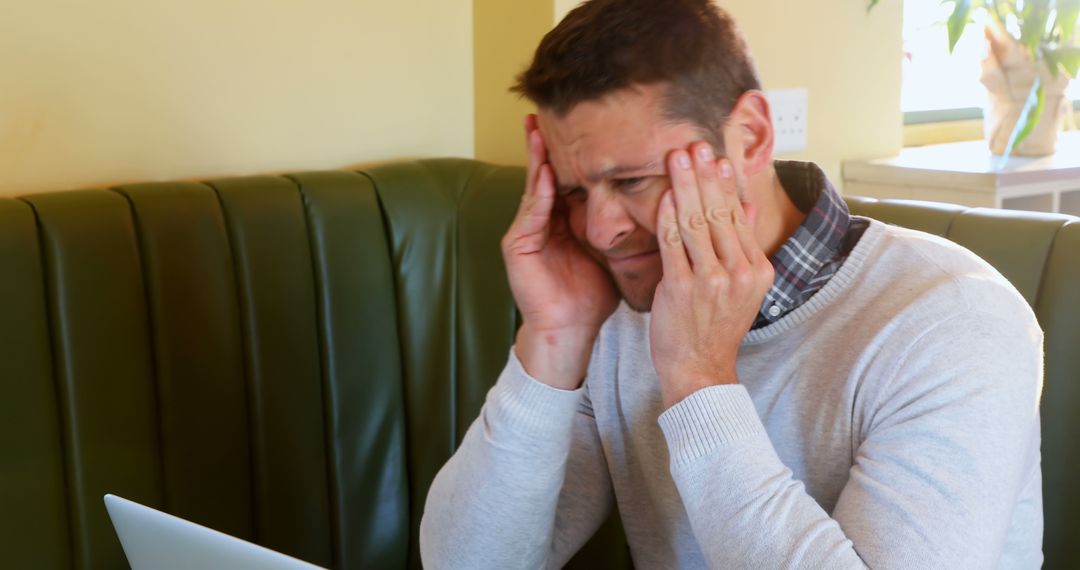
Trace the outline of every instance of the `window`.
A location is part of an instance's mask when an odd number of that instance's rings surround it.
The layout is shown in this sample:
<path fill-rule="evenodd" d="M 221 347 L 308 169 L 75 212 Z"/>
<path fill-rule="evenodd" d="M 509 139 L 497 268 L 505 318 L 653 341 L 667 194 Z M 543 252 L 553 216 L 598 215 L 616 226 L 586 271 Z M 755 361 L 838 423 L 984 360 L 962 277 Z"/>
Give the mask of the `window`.
<path fill-rule="evenodd" d="M 987 49 L 986 42 L 979 30 L 990 20 L 984 10 L 975 10 L 972 14 L 977 26 L 968 26 L 950 56 L 948 49 L 948 32 L 945 24 L 954 7 L 952 3 L 943 3 L 939 0 L 903 0 L 903 28 L 904 54 L 901 104 L 906 124 L 980 118 L 987 99 L 986 91 L 980 82 L 981 64 Z M 1080 103 L 1080 80 L 1073 80 L 1065 94 L 1071 99 Z"/>

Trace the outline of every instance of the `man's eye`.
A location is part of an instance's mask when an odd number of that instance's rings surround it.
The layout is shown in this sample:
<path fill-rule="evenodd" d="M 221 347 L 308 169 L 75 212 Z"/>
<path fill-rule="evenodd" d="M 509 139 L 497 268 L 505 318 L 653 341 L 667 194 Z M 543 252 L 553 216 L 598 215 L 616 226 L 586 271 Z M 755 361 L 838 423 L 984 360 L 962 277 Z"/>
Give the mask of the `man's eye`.
<path fill-rule="evenodd" d="M 621 190 L 633 190 L 639 187 L 647 179 L 644 177 L 633 177 L 631 178 L 618 179 L 615 182 L 616 187 Z"/>

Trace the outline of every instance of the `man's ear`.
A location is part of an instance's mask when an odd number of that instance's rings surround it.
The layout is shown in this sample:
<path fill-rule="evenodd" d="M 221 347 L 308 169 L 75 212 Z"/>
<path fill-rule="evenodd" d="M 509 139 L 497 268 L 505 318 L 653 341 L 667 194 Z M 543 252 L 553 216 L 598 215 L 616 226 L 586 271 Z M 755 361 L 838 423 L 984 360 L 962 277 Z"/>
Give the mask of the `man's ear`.
<path fill-rule="evenodd" d="M 725 144 L 729 153 L 739 153 L 742 160 L 746 175 L 750 176 L 760 173 L 773 163 L 774 134 L 769 103 L 764 94 L 757 90 L 750 90 L 743 94 L 737 101 L 731 112 L 725 132 Z"/>

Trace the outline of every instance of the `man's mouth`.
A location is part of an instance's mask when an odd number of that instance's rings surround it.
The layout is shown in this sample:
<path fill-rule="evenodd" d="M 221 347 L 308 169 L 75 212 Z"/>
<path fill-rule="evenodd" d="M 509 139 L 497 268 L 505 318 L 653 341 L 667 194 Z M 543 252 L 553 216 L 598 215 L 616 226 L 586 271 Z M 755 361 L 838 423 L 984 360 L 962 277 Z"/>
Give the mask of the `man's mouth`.
<path fill-rule="evenodd" d="M 612 270 L 627 270 L 653 261 L 655 256 L 659 254 L 658 250 L 651 250 L 635 254 L 613 257 L 609 256 L 607 259 L 609 266 Z"/>

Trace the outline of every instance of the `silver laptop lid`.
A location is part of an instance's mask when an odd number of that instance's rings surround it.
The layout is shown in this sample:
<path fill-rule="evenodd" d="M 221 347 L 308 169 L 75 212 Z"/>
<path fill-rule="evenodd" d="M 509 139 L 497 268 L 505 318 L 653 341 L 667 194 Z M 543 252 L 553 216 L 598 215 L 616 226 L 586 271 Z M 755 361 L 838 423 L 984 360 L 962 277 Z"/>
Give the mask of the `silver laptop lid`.
<path fill-rule="evenodd" d="M 132 570 L 250 569 L 285 570 L 320 570 L 320 567 L 159 511 L 108 493 L 104 498 L 106 506 Z"/>

